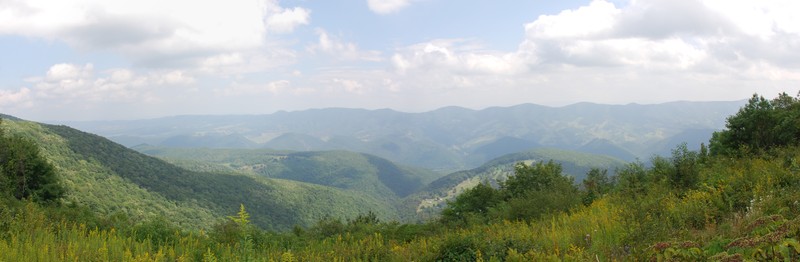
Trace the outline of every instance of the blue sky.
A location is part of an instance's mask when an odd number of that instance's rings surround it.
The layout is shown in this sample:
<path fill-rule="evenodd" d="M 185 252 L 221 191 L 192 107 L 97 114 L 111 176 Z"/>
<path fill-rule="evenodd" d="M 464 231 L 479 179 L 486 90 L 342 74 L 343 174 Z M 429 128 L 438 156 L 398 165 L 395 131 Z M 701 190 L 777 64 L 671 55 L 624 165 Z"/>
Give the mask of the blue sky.
<path fill-rule="evenodd" d="M 800 2 L 787 0 L 702 0 L 560 1 L 352 0 L 338 1 L 304 0 L 190 1 L 182 0 L 0 0 L 0 112 L 38 121 L 134 119 L 186 114 L 256 114 L 324 107 L 385 108 L 416 113 L 452 105 L 473 108 L 531 103 L 558 106 L 584 101 L 615 104 L 656 103 L 679 100 L 701 101 L 746 99 L 755 92 L 771 97 L 782 91 L 795 95 L 800 87 L 800 20 Z"/>

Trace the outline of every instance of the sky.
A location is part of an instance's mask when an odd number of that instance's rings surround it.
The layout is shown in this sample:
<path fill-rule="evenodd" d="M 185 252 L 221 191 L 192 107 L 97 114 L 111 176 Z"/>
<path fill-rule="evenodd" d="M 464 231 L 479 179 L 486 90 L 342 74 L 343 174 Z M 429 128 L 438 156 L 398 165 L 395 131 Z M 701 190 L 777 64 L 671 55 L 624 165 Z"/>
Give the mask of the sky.
<path fill-rule="evenodd" d="M 512 0 L 479 1 L 475 0 L 230 0 L 0 0 L 0 112 L 31 120 L 54 121 L 138 119 L 191 114 L 257 114 L 331 107 L 379 109 L 386 108 L 407 112 L 423 112 L 451 105 L 477 109 L 526 103 L 559 106 L 580 102 L 611 104 L 648 104 L 675 101 L 729 101 L 747 99 L 755 92 L 769 98 L 783 92 L 796 96 L 800 87 L 800 9 L 800 0 L 596 0 L 592 1 Z"/>

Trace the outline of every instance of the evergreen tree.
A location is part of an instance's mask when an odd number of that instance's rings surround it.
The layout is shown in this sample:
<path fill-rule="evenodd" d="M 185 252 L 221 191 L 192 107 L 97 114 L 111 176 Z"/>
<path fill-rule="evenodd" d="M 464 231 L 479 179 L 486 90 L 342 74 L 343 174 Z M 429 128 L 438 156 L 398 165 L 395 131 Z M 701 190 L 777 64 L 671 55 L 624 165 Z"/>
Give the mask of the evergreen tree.
<path fill-rule="evenodd" d="M 596 199 L 609 192 L 613 186 L 607 174 L 607 170 L 603 169 L 596 168 L 592 168 L 587 174 L 586 178 L 582 181 L 584 191 L 583 202 L 585 205 L 589 205 Z"/>

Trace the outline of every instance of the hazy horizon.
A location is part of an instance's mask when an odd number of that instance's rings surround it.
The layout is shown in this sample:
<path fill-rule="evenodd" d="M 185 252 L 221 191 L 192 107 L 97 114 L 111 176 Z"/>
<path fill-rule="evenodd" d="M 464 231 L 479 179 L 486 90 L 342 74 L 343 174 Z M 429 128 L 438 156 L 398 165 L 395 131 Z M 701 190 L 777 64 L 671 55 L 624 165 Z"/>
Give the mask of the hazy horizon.
<path fill-rule="evenodd" d="M 195 116 L 202 117 L 206 116 L 213 117 L 238 116 L 250 116 L 271 115 L 281 113 L 291 113 L 318 110 L 340 109 L 345 110 L 364 110 L 369 111 L 390 110 L 394 112 L 411 114 L 426 113 L 449 108 L 457 108 L 475 111 L 479 111 L 494 108 L 507 108 L 526 105 L 542 106 L 552 108 L 563 108 L 585 103 L 598 105 L 613 106 L 642 105 L 644 106 L 686 102 L 691 103 L 735 103 L 739 102 L 743 104 L 750 98 L 746 99 L 717 101 L 695 101 L 681 100 L 653 103 L 633 103 L 619 104 L 597 103 L 585 101 L 572 103 L 563 105 L 547 105 L 532 103 L 523 103 L 510 105 L 494 106 L 490 106 L 478 108 L 472 108 L 452 105 L 448 106 L 444 106 L 428 110 L 416 111 L 406 111 L 389 108 L 368 108 L 346 107 L 330 107 L 308 108 L 293 110 L 277 110 L 272 112 L 258 113 L 244 113 L 216 114 L 212 113 L 206 114 L 186 114 L 164 115 L 149 117 L 135 118 L 103 119 L 82 120 L 68 119 L 30 119 L 22 118 L 22 119 L 36 122 L 61 124 L 65 123 L 86 122 L 121 121 L 126 121 L 149 120 L 176 117 L 191 117 Z M 17 118 L 18 116 L 8 114 Z M 0 114 L 6 114 L 1 111 Z"/>

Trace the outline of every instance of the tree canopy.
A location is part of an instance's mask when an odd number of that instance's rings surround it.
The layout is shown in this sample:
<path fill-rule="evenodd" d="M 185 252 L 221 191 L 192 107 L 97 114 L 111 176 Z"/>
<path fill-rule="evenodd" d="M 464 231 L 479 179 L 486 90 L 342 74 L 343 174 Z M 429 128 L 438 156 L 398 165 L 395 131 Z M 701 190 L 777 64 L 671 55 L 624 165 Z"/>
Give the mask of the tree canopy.
<path fill-rule="evenodd" d="M 496 189 L 485 183 L 481 184 L 462 193 L 443 210 L 441 216 L 441 221 L 447 224 L 462 225 L 477 221 L 510 220 L 529 220 L 538 218 L 543 215 L 560 211 L 565 211 L 581 203 L 581 197 L 572 177 L 565 176 L 562 172 L 562 165 L 551 160 L 547 162 L 540 162 L 530 165 L 519 163 L 515 166 L 515 173 L 500 184 L 500 188 Z"/>
<path fill-rule="evenodd" d="M 800 144 L 800 92 L 797 97 L 792 97 L 782 92 L 776 98 L 769 100 L 757 94 L 753 95 L 745 106 L 740 109 L 738 113 L 728 118 L 725 130 L 714 133 L 710 142 L 710 154 L 715 155 L 729 155 L 737 152 L 760 151 L 766 150 L 776 147 Z"/>

